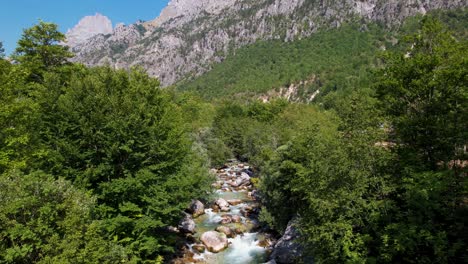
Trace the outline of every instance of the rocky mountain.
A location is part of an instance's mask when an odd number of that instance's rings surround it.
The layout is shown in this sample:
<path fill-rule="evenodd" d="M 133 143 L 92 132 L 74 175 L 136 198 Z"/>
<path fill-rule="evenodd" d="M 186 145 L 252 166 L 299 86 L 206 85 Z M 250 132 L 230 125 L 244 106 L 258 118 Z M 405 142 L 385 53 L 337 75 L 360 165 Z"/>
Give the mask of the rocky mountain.
<path fill-rule="evenodd" d="M 92 37 L 101 34 L 111 34 L 113 31 L 112 23 L 110 19 L 98 13 L 93 16 L 86 16 L 80 20 L 78 24 L 73 28 L 68 30 L 66 34 L 67 40 L 67 44 L 72 47 L 76 46 L 86 41 Z"/>
<path fill-rule="evenodd" d="M 226 55 L 240 47 L 253 43 L 258 40 L 279 39 L 287 41 L 308 37 L 321 28 L 331 28 L 338 27 L 345 22 L 356 21 L 363 23 L 374 21 L 390 27 L 399 23 L 406 17 L 436 9 L 449 9 L 467 6 L 467 1 L 460 0 L 319 0 L 171 0 L 159 17 L 152 21 L 136 23 L 128 26 L 119 25 L 111 32 L 101 32 L 89 38 L 85 37 L 80 38 L 74 37 L 81 34 L 67 34 L 69 44 L 76 56 L 74 60 L 90 66 L 108 64 L 118 68 L 126 68 L 137 65 L 143 66 L 151 75 L 159 77 L 163 85 L 170 85 L 190 75 L 198 75 L 209 70 L 212 64 L 223 60 Z M 78 24 L 76 32 L 85 27 Z"/>

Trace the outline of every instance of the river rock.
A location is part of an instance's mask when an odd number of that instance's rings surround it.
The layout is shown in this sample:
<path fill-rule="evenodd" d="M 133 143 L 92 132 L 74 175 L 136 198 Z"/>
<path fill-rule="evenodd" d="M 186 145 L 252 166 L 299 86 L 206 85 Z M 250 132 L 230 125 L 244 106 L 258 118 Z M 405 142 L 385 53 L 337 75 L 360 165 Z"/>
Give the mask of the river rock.
<path fill-rule="evenodd" d="M 220 207 L 225 207 L 229 206 L 228 202 L 222 198 L 218 198 L 215 202 L 215 204 L 216 204 Z"/>
<path fill-rule="evenodd" d="M 258 246 L 260 246 L 264 248 L 270 248 L 275 245 L 275 240 L 271 234 L 266 233 L 262 233 L 257 236 L 258 240 Z"/>
<path fill-rule="evenodd" d="M 192 216 L 196 218 L 197 217 L 204 214 L 205 213 L 204 211 L 205 209 L 203 203 L 198 200 L 192 200 L 192 202 L 189 207 L 188 210 L 192 215 Z"/>
<path fill-rule="evenodd" d="M 227 187 L 225 187 L 221 189 L 223 192 L 231 192 L 231 189 Z"/>
<path fill-rule="evenodd" d="M 236 181 L 238 180 L 234 180 L 230 182 L 229 181 L 229 185 L 232 187 L 238 187 L 239 186 L 241 182 Z"/>
<path fill-rule="evenodd" d="M 167 228 L 166 226 L 166 231 L 173 233 L 178 233 L 181 231 L 176 227 L 172 226 L 168 226 Z"/>
<path fill-rule="evenodd" d="M 217 253 L 227 248 L 228 246 L 228 242 L 227 238 L 225 234 L 214 231 L 209 231 L 204 233 L 203 233 L 200 238 L 200 239 L 206 247 L 210 252 Z"/>
<path fill-rule="evenodd" d="M 231 200 L 227 200 L 227 201 L 229 204 L 234 206 L 239 204 L 242 203 L 242 200 L 238 199 L 229 199 Z"/>
<path fill-rule="evenodd" d="M 232 229 L 226 226 L 218 226 L 215 230 L 226 235 L 228 238 L 232 238 L 236 235 L 235 234 Z"/>
<path fill-rule="evenodd" d="M 235 187 L 240 186 L 245 186 L 250 185 L 250 177 L 247 173 L 243 172 L 242 172 L 240 176 L 236 179 L 236 182 L 237 186 Z"/>
<path fill-rule="evenodd" d="M 225 215 L 221 216 L 222 220 L 221 218 L 220 224 L 228 224 L 232 222 L 232 216 L 230 215 Z"/>
<path fill-rule="evenodd" d="M 240 223 L 236 223 L 233 227 L 234 232 L 237 234 L 242 234 L 248 231 L 247 225 L 246 227 L 244 224 Z"/>
<path fill-rule="evenodd" d="M 241 213 L 244 217 L 248 217 L 252 214 L 253 210 L 254 210 L 252 206 L 246 206 L 242 208 Z"/>
<path fill-rule="evenodd" d="M 205 250 L 205 246 L 201 244 L 196 244 L 192 246 L 192 249 L 197 252 L 199 253 L 203 253 Z"/>
<path fill-rule="evenodd" d="M 284 234 L 278 241 L 275 246 L 272 253 L 271 258 L 278 263 L 290 264 L 299 262 L 303 256 L 303 247 L 298 243 L 299 233 L 297 229 L 298 219 L 294 217 L 288 224 Z"/>
<path fill-rule="evenodd" d="M 238 215 L 233 215 L 231 219 L 233 223 L 240 223 L 242 220 L 240 216 Z"/>
<path fill-rule="evenodd" d="M 186 233 L 195 233 L 195 225 L 196 225 L 194 221 L 190 215 L 186 214 L 179 224 L 178 228 L 181 232 Z"/>
<path fill-rule="evenodd" d="M 255 200 L 261 200 L 261 198 L 259 192 L 257 190 L 253 190 L 250 194 L 249 196 L 253 198 Z"/>
<path fill-rule="evenodd" d="M 218 198 L 215 202 L 215 204 L 219 207 L 221 211 L 225 212 L 229 211 L 229 203 L 225 200 L 221 198 Z"/>

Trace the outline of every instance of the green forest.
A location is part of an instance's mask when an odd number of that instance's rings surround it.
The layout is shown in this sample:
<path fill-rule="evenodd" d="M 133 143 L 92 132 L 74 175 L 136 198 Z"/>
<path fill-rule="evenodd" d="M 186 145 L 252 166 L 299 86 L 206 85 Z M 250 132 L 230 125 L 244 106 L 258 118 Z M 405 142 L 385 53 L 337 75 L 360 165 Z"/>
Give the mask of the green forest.
<path fill-rule="evenodd" d="M 468 43 L 465 34 L 456 33 L 467 29 L 442 15 L 412 18 L 397 34 L 399 41 L 390 49 L 383 51 L 378 45 L 392 45 L 376 24 L 364 30 L 354 25 L 345 25 L 336 31 L 320 32 L 314 37 L 290 43 L 262 42 L 241 50 L 204 76 L 170 88 L 161 88 L 159 81 L 147 75 L 143 69 L 117 70 L 106 66 L 90 68 L 68 61 L 74 55 L 59 43 L 66 38 L 55 24 L 41 21 L 24 31 L 13 56 L 7 60 L 0 46 L 0 263 L 163 263 L 171 261 L 183 240 L 167 228 L 176 225 L 192 199 L 209 199 L 214 179 L 208 169 L 221 167 L 229 158 L 252 163 L 258 177 L 252 179 L 261 196 L 260 222 L 280 235 L 292 219 L 297 219 L 306 256 L 297 259 L 297 263 L 307 263 L 305 259 L 311 255 L 315 263 L 468 263 L 468 195 L 466 142 L 468 137 Z M 320 79 L 307 89 L 323 88 L 328 92 L 316 102 L 310 104 L 289 102 L 280 98 L 264 103 L 252 97 L 235 96 L 239 94 L 259 93 L 307 78 L 314 72 Z M 463 15 L 454 12 L 455 20 Z"/>

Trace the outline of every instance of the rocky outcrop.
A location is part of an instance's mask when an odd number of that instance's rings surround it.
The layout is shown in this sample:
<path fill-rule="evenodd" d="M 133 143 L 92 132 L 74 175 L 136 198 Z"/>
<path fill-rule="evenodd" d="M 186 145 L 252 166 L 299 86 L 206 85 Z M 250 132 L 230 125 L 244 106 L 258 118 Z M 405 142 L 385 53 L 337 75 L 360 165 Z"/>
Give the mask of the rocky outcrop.
<path fill-rule="evenodd" d="M 219 252 L 223 250 L 228 247 L 228 242 L 227 238 L 225 234 L 214 231 L 209 231 L 204 233 L 203 233 L 200 238 L 200 239 L 209 251 L 215 253 Z"/>
<path fill-rule="evenodd" d="M 272 253 L 271 258 L 273 262 L 272 263 L 284 264 L 288 264 L 297 263 L 303 258 L 303 249 L 299 242 L 300 235 L 297 229 L 298 219 L 296 218 L 289 222 L 283 236 L 279 239 L 274 248 Z"/>
<path fill-rule="evenodd" d="M 359 16 L 368 21 L 378 21 L 390 26 L 400 23 L 404 18 L 419 13 L 425 13 L 433 9 L 448 9 L 467 6 L 467 2 L 460 0 L 391 0 L 387 1 L 369 0 L 317 1 L 297 0 L 171 0 L 159 17 L 152 21 L 125 26 L 121 25 L 110 33 L 108 28 L 103 32 L 90 38 L 84 37 L 85 41 L 68 41 L 76 55 L 74 60 L 89 65 L 109 64 L 119 68 L 128 68 L 135 65 L 143 66 L 149 74 L 158 77 L 164 85 L 174 84 L 188 74 L 198 75 L 209 70 L 212 64 L 223 60 L 227 54 L 240 47 L 253 43 L 258 40 L 280 39 L 286 41 L 309 36 L 321 28 L 336 27 Z"/>

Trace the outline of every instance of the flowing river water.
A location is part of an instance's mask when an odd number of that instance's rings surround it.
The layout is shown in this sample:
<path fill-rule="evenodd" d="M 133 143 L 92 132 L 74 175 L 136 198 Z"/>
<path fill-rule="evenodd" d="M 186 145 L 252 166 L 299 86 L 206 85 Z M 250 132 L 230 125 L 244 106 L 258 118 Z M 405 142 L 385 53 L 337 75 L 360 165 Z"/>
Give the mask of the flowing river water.
<path fill-rule="evenodd" d="M 228 164 L 224 169 L 216 170 L 217 182 L 212 185 L 217 189 L 213 195 L 212 202 L 205 205 L 204 214 L 199 216 L 194 219 L 196 226 L 196 231 L 193 235 L 192 242 L 187 242 L 186 248 L 189 258 L 185 257 L 185 260 L 181 263 L 202 263 L 213 264 L 217 263 L 242 264 L 266 263 L 273 244 L 270 234 L 260 232 L 260 228 L 257 217 L 258 215 L 259 203 L 254 199 L 255 191 L 252 186 L 249 179 L 245 179 L 247 173 L 250 174 L 249 166 L 235 162 Z M 232 231 L 233 235 L 228 236 L 228 247 L 220 252 L 216 253 L 210 252 L 200 239 L 203 233 L 216 230 L 221 226 L 227 227 Z M 219 208 L 215 202 L 220 198 L 229 202 L 229 208 Z M 242 186 L 235 186 L 240 182 Z"/>

